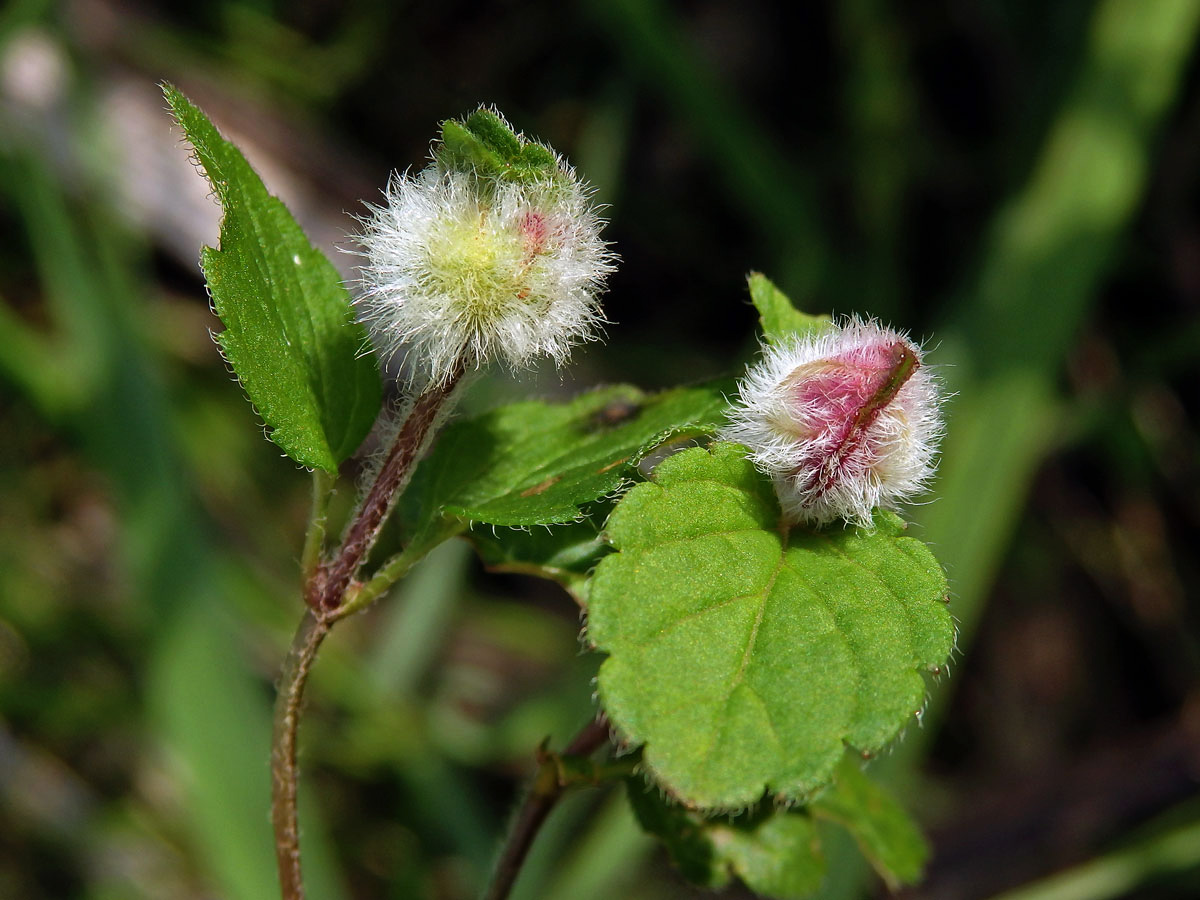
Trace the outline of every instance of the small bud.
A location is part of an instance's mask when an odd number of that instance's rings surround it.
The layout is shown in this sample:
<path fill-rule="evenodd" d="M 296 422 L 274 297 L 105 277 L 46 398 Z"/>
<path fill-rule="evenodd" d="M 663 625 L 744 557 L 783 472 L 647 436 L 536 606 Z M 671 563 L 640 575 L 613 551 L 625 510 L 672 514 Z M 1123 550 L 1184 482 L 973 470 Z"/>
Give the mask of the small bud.
<path fill-rule="evenodd" d="M 820 526 L 840 518 L 855 524 L 869 525 L 873 507 L 893 507 L 923 490 L 934 471 L 934 457 L 942 431 L 939 384 L 923 365 L 921 349 L 901 333 L 856 318 L 766 349 L 763 358 L 739 384 L 739 398 L 720 437 L 746 445 L 756 466 L 772 478 L 784 515 L 792 521 Z"/>
<path fill-rule="evenodd" d="M 546 355 L 562 364 L 574 344 L 596 337 L 600 325 L 599 296 L 616 259 L 598 235 L 603 224 L 590 202 L 590 190 L 560 156 L 516 133 L 494 112 L 480 109 L 462 121 L 443 123 L 443 140 L 434 147 L 434 163 L 416 175 L 394 174 L 386 190 L 386 205 L 370 207 L 360 239 L 366 261 L 362 268 L 363 292 L 356 302 L 383 357 L 403 356 L 408 379 L 423 384 L 444 384 L 460 367 L 478 367 L 498 358 L 517 370 Z"/>

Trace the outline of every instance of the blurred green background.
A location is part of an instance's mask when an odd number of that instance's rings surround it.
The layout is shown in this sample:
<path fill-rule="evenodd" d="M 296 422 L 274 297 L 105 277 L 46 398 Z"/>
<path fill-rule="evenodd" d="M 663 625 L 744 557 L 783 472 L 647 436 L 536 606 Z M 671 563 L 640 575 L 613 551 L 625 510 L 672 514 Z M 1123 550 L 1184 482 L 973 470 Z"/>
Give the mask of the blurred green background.
<path fill-rule="evenodd" d="M 936 855 L 914 898 L 1200 897 L 1200 627 L 1195 608 L 1200 528 L 1200 82 L 1196 0 L 924 0 L 918 3 L 616 0 L 574 3 L 217 2 L 189 5 L 113 0 L 10 0 L 0 11 L 0 761 L 0 898 L 271 898 L 275 890 L 267 812 L 269 712 L 276 670 L 299 612 L 297 568 L 310 482 L 268 442 L 209 338 L 212 318 L 196 263 L 201 243 L 215 241 L 218 210 L 172 129 L 156 82 L 176 82 L 236 141 L 322 247 L 345 246 L 363 199 L 375 201 L 390 169 L 422 165 L 439 120 L 494 102 L 521 128 L 561 149 L 596 187 L 623 263 L 606 300 L 608 343 L 586 348 L 567 372 L 481 383 L 468 403 L 569 394 L 601 381 L 663 386 L 736 371 L 755 351 L 743 275 L 761 268 L 808 310 L 874 314 L 923 338 L 954 395 L 939 490 L 911 514 L 950 572 L 960 648 L 920 727 L 877 765 L 931 833 Z M 552 584 L 483 572 L 461 543 L 445 546 L 389 600 L 335 632 L 316 667 L 302 739 L 310 895 L 323 898 L 472 898 L 536 746 L 548 734 L 559 744 L 591 716 L 595 658 L 580 652 L 578 609 Z M 632 822 L 619 793 L 579 793 L 556 812 L 517 889 L 521 898 L 644 900 L 694 896 Z M 830 897 L 881 895 L 845 847 L 831 851 Z"/>

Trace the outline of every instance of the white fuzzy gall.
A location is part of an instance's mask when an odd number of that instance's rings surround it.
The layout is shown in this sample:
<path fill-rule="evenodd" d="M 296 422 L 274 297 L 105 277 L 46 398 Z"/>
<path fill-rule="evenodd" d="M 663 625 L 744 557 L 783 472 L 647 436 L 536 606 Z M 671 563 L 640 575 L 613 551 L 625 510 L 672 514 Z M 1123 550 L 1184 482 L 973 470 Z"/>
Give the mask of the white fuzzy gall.
<path fill-rule="evenodd" d="M 415 384 L 444 384 L 461 368 L 477 368 L 495 359 L 519 370 L 546 356 L 561 364 L 575 343 L 595 338 L 603 321 L 598 302 L 607 277 L 614 269 L 615 258 L 599 235 L 602 223 L 590 201 L 590 191 L 561 158 L 551 157 L 548 169 L 510 178 L 456 162 L 437 161 L 416 175 L 394 174 L 386 191 L 386 204 L 371 207 L 359 239 L 366 261 L 361 270 L 363 290 L 356 303 L 383 358 L 403 357 L 406 376 Z"/>
<path fill-rule="evenodd" d="M 869 525 L 874 507 L 891 508 L 923 491 L 934 471 L 937 446 L 942 433 L 940 386 L 923 363 L 922 350 L 903 334 L 854 317 L 824 330 L 765 348 L 763 357 L 739 384 L 739 396 L 720 437 L 746 445 L 756 466 L 771 477 L 784 514 L 790 521 L 818 526 L 840 519 L 859 525 Z"/>

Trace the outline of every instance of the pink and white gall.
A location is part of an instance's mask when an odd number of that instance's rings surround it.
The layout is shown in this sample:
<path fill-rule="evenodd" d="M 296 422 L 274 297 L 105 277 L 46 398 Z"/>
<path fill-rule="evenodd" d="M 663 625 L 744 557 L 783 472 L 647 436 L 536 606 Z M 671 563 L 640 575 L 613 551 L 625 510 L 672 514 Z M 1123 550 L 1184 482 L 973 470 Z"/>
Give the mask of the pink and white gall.
<path fill-rule="evenodd" d="M 891 508 L 923 491 L 934 471 L 937 446 L 942 433 L 939 383 L 923 364 L 922 350 L 902 333 L 853 318 L 817 333 L 801 336 L 764 350 L 764 357 L 739 384 L 739 398 L 720 437 L 746 445 L 756 466 L 772 478 L 785 519 L 818 526 L 840 519 L 868 526 L 874 507 Z"/>

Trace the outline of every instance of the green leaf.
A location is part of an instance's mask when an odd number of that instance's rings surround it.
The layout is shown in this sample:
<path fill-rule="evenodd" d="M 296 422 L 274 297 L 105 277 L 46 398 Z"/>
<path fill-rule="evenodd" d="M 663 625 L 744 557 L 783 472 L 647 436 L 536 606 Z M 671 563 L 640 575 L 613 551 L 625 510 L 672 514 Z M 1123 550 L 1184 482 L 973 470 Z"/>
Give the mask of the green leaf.
<path fill-rule="evenodd" d="M 860 761 L 847 753 L 838 768 L 833 782 L 809 806 L 784 809 L 764 802 L 742 816 L 707 815 L 674 802 L 640 778 L 627 779 L 628 797 L 642 828 L 661 839 L 684 878 L 712 889 L 724 886 L 734 874 L 757 893 L 780 900 L 809 897 L 820 889 L 826 868 L 816 821 L 830 821 L 848 830 L 870 862 L 893 890 L 919 880 L 929 849 L 916 825 L 896 801 L 863 773 Z"/>
<path fill-rule="evenodd" d="M 801 335 L 827 327 L 832 319 L 827 315 L 811 315 L 797 310 L 788 297 L 765 276 L 754 271 L 747 278 L 752 301 L 759 313 L 763 336 L 769 343 L 777 344 L 795 335 Z"/>
<path fill-rule="evenodd" d="M 815 817 L 838 823 L 852 834 L 864 855 L 892 890 L 919 881 L 929 854 L 929 847 L 919 829 L 899 803 L 886 791 L 868 778 L 857 760 L 848 755 L 839 767 L 833 785 L 812 803 L 810 809 Z"/>
<path fill-rule="evenodd" d="M 312 246 L 286 206 L 268 192 L 239 150 L 223 138 L 204 114 L 172 86 L 164 85 L 164 94 L 224 210 L 220 234 L 220 249 L 203 248 L 201 262 L 216 313 L 226 326 L 216 340 L 269 430 L 269 437 L 299 464 L 332 472 L 358 447 L 372 425 L 381 403 L 381 381 L 363 327 L 354 321 L 348 294 L 329 258 Z"/>
<path fill-rule="evenodd" d="M 619 552 L 602 559 L 589 586 L 588 635 L 598 649 L 608 654 L 599 674 L 599 697 L 615 728 L 629 743 L 645 745 L 645 764 L 661 786 L 685 804 L 707 810 L 748 807 L 769 791 L 786 800 L 804 800 L 829 782 L 846 744 L 868 753 L 883 748 L 923 707 L 926 689 L 922 671 L 936 671 L 952 649 L 955 632 L 945 601 L 947 587 L 942 570 L 924 545 L 903 535 L 904 523 L 891 513 L 876 512 L 872 530 L 833 526 L 817 532 L 783 525 L 771 483 L 750 464 L 739 445 L 721 443 L 679 452 L 659 464 L 652 481 L 630 489 L 609 519 L 606 533 Z"/>
<path fill-rule="evenodd" d="M 502 407 L 476 418 L 453 423 L 442 432 L 431 455 L 420 464 L 399 508 L 400 520 L 411 541 L 426 542 L 461 529 L 468 522 L 519 527 L 569 522 L 580 517 L 580 507 L 620 488 L 646 454 L 667 440 L 712 433 L 723 421 L 728 383 L 712 384 L 649 394 L 623 384 L 590 392 L 565 403 L 525 402 Z"/>
<path fill-rule="evenodd" d="M 627 781 L 629 799 L 641 826 L 661 839 L 682 875 L 692 882 L 711 888 L 723 888 L 734 874 L 756 893 L 779 900 L 798 900 L 812 895 L 820 888 L 825 872 L 825 863 L 820 850 L 819 836 L 812 819 L 802 810 L 790 811 L 764 805 L 748 815 L 707 818 L 663 797 L 660 792 L 640 779 L 632 778 Z"/>
<path fill-rule="evenodd" d="M 729 862 L 735 874 L 756 893 L 781 900 L 798 900 L 812 895 L 820 888 L 825 872 L 825 862 L 819 851 L 819 840 L 813 820 L 803 813 L 772 809 L 764 820 L 752 828 L 733 823 L 710 828 L 712 838 Z"/>
<path fill-rule="evenodd" d="M 625 780 L 629 801 L 641 828 L 661 840 L 681 874 L 691 882 L 710 888 L 720 888 L 728 883 L 730 874 L 709 837 L 707 830 L 708 821 L 701 815 L 669 800 L 653 785 L 638 777 L 631 777 Z"/>

